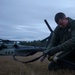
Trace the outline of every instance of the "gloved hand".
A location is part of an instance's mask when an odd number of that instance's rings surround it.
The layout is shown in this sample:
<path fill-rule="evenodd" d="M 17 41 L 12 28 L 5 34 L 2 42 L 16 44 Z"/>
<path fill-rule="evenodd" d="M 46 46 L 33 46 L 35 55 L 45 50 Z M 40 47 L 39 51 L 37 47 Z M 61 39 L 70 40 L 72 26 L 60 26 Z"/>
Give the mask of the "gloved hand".
<path fill-rule="evenodd" d="M 43 54 L 46 55 L 52 56 L 58 52 L 61 51 L 60 47 L 58 46 L 54 47 L 53 47 L 49 50 L 44 51 Z"/>
<path fill-rule="evenodd" d="M 58 47 L 53 47 L 49 50 L 48 55 L 48 60 L 51 61 L 53 60 L 54 56 L 58 51 Z"/>
<path fill-rule="evenodd" d="M 49 50 L 48 55 L 52 56 L 52 55 L 56 54 L 56 53 L 61 51 L 60 47 L 58 46 L 54 47 L 53 47 Z"/>

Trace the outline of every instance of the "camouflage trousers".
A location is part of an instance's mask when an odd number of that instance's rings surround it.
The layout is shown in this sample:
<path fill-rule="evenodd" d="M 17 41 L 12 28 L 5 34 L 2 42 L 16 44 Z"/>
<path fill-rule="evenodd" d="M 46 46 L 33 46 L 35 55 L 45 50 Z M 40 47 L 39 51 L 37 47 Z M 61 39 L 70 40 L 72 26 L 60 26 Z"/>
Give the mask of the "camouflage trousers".
<path fill-rule="evenodd" d="M 75 50 L 70 50 L 68 51 L 64 51 L 60 53 L 57 55 L 58 59 L 62 59 L 68 61 L 75 63 Z M 69 64 L 68 66 L 66 63 L 62 63 L 58 61 L 58 62 L 51 61 L 48 67 L 49 70 L 56 69 L 61 69 L 59 68 L 64 69 L 65 67 L 65 65 L 69 68 Z M 70 68 L 72 68 L 71 65 Z"/>

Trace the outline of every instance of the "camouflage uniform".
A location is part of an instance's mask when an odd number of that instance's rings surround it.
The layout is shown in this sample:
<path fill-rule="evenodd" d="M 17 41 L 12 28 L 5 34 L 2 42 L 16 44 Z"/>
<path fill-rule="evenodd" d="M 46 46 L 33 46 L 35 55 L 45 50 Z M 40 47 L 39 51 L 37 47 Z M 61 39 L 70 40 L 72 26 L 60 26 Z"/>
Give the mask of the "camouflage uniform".
<path fill-rule="evenodd" d="M 50 52 L 52 52 L 52 55 L 56 54 L 58 52 L 63 51 L 63 53 L 58 56 L 58 58 L 67 59 L 65 60 L 74 61 L 75 59 L 74 60 L 75 54 L 75 20 L 72 19 L 68 17 L 68 25 L 64 28 L 59 27 L 59 25 L 56 27 L 53 33 L 51 41 L 48 47 L 48 51 L 49 50 L 54 47 L 54 50 Z M 56 69 L 59 65 L 59 67 L 62 66 L 58 63 L 52 62 L 51 61 L 48 67 L 48 68 L 50 71 L 53 67 L 54 69 L 56 65 Z M 72 51 L 69 53 L 67 52 Z M 67 55 L 67 53 L 68 53 L 68 54 Z"/>
<path fill-rule="evenodd" d="M 74 50 L 75 48 L 75 20 L 72 19 L 68 17 L 68 25 L 64 28 L 59 27 L 59 25 L 55 28 L 51 41 L 49 47 L 48 45 L 48 50 L 49 50 L 53 47 L 57 47 L 57 45 L 59 49 L 54 50 L 53 53 L 54 54 L 60 51 L 65 51 Z"/>

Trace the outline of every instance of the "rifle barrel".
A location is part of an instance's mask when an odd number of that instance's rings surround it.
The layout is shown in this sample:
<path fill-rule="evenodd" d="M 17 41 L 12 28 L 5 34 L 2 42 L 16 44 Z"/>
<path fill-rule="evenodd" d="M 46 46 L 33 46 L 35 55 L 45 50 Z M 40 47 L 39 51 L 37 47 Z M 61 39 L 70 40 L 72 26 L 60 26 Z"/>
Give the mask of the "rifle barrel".
<path fill-rule="evenodd" d="M 53 31 L 46 19 L 44 21 L 51 32 L 52 34 Z"/>

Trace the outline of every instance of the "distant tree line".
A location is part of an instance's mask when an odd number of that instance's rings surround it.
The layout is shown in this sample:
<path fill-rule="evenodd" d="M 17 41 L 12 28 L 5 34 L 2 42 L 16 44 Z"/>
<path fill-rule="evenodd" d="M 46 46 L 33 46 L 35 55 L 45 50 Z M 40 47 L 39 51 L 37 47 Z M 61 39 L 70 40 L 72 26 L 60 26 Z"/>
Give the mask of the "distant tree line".
<path fill-rule="evenodd" d="M 42 42 L 41 44 L 41 40 L 35 40 L 33 41 L 21 41 L 20 43 L 21 45 L 32 46 L 37 46 L 42 47 L 46 46 L 46 43 L 48 42 Z"/>
<path fill-rule="evenodd" d="M 36 46 L 41 47 L 45 47 L 47 43 L 47 41 L 43 42 L 41 42 L 41 40 L 28 41 L 19 41 L 21 42 L 17 41 L 8 40 L 4 40 L 0 39 L 0 41 L 2 41 L 4 43 L 15 42 L 19 42 L 20 45 L 33 46 L 34 46 L 38 47 Z"/>

